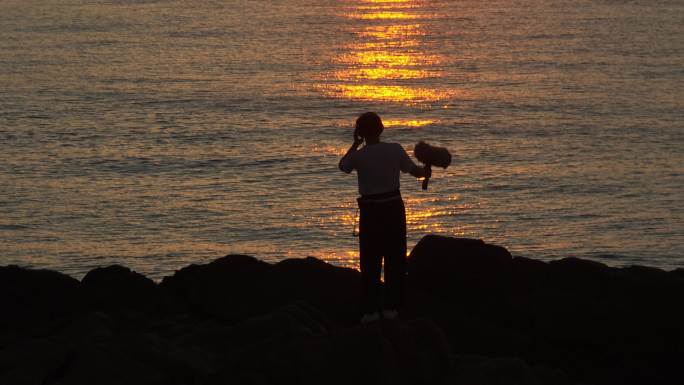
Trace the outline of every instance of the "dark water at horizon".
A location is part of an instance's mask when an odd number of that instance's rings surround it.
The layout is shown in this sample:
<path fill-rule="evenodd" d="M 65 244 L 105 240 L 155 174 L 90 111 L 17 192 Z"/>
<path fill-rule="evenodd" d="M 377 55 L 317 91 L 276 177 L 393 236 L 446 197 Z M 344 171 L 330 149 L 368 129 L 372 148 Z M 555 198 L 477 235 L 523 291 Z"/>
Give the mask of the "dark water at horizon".
<path fill-rule="evenodd" d="M 680 1 L 519 0 L 469 1 L 396 0 L 148 1 L 4 0 L 0 7 L 0 263 L 52 268 L 78 276 L 93 267 L 119 262 L 156 279 L 190 263 L 204 262 L 229 253 L 247 253 L 269 261 L 313 255 L 343 266 L 357 266 L 357 239 L 351 236 L 355 212 L 356 180 L 337 170 L 337 162 L 350 143 L 353 120 L 361 111 L 376 110 L 388 124 L 383 139 L 402 143 L 409 151 L 420 139 L 449 148 L 455 156 L 451 168 L 436 171 L 429 192 L 420 191 L 420 182 L 403 175 L 402 188 L 408 211 L 409 248 L 427 233 L 479 238 L 507 247 L 513 254 L 544 259 L 577 256 L 616 265 L 643 264 L 669 269 L 684 266 L 684 3 Z"/>

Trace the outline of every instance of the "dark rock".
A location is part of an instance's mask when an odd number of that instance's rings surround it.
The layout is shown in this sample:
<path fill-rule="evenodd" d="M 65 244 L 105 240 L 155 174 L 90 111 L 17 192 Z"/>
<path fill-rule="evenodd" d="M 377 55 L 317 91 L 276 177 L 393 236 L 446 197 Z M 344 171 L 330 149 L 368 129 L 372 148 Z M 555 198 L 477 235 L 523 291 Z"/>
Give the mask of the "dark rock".
<path fill-rule="evenodd" d="M 96 309 L 115 310 L 158 311 L 166 304 L 161 291 L 152 280 L 123 266 L 114 265 L 106 267 L 93 269 L 82 279 L 82 290 L 88 306 Z"/>
<path fill-rule="evenodd" d="M 460 356 L 455 358 L 455 366 L 448 382 L 454 385 L 468 385 L 472 384 L 483 385 L 570 385 L 571 383 L 562 372 L 544 367 L 532 367 L 519 358 L 490 358 L 478 356 Z"/>
<path fill-rule="evenodd" d="M 684 278 L 684 268 L 677 268 L 669 273 L 672 275 L 674 275 L 681 278 Z"/>
<path fill-rule="evenodd" d="M 52 320 L 68 316 L 80 308 L 79 283 L 76 279 L 54 271 L 29 269 L 13 266 L 0 267 L 0 301 L 1 307 L 0 330 L 4 330 L 17 328 L 22 329 L 48 320 Z"/>
<path fill-rule="evenodd" d="M 400 383 L 411 384 L 431 384 L 440 383 L 447 375 L 451 369 L 452 355 L 450 345 L 444 333 L 433 321 L 424 319 L 410 321 L 388 322 L 383 326 L 383 334 L 390 344 L 396 364 Z"/>
<path fill-rule="evenodd" d="M 53 336 L 39 338 L 25 337 L 21 341 L 0 347 L 0 384 L 7 385 L 38 385 L 50 382 L 44 381 L 60 374 L 69 359 L 71 348 L 67 341 Z"/>
<path fill-rule="evenodd" d="M 510 286 L 511 272 L 511 255 L 507 250 L 501 247 L 487 244 L 480 240 L 444 237 L 433 235 L 427 235 L 417 244 L 410 254 L 408 261 L 408 273 L 411 285 L 419 287 L 432 295 L 448 299 L 463 306 L 476 307 L 481 311 L 504 312 L 508 309 L 499 309 L 495 306 L 505 305 L 506 290 Z"/>
<path fill-rule="evenodd" d="M 274 266 L 249 256 L 239 255 L 229 255 L 205 265 L 191 265 L 178 271 L 173 275 L 162 280 L 160 287 L 187 305 L 192 312 L 208 317 L 219 317 L 225 320 L 236 322 L 261 313 L 266 309 L 275 307 L 267 288 L 262 286 Z"/>
<path fill-rule="evenodd" d="M 457 352 L 487 354 L 495 350 L 498 354 L 511 355 L 527 350 L 529 344 L 528 337 L 512 328 L 513 311 L 510 300 L 509 291 L 513 279 L 512 272 L 513 266 L 511 254 L 502 247 L 487 244 L 480 240 L 446 237 L 430 235 L 423 238 L 412 251 L 408 260 L 408 285 L 410 293 L 407 305 L 410 316 L 419 316 L 432 318 L 447 331 L 450 342 Z"/>
<path fill-rule="evenodd" d="M 320 310 L 329 319 L 345 325 L 352 325 L 359 321 L 359 310 L 360 276 L 359 272 L 353 269 L 337 267 L 317 259 L 311 257 L 303 259 L 286 259 L 274 265 L 274 274 L 266 285 L 271 287 L 278 303 L 285 303 L 293 300 L 300 300 L 310 304 L 316 309 Z"/>
<path fill-rule="evenodd" d="M 207 379 L 206 384 L 222 384 L 245 383 L 317 385 L 323 383 L 327 384 L 372 383 L 395 384 L 430 384 L 439 383 L 445 378 L 451 366 L 451 357 L 448 345 L 442 333 L 430 320 L 418 320 L 381 323 L 378 322 L 349 328 L 337 329 L 329 333 L 310 335 L 280 333 L 246 349 L 242 349 L 227 362 L 221 365 L 222 369 Z"/>
<path fill-rule="evenodd" d="M 0 267 L 0 297 L 4 311 L 0 321 L 0 385 L 47 384 L 333 384 L 366 383 L 400 384 L 563 385 L 570 383 L 644 385 L 679 383 L 679 365 L 684 358 L 684 310 L 679 304 L 684 293 L 684 275 L 678 270 L 669 272 L 647 267 L 612 268 L 599 263 L 570 257 L 548 263 L 511 255 L 503 248 L 475 240 L 428 236 L 416 245 L 408 261 L 406 302 L 401 312 L 402 320 L 358 325 L 359 272 L 339 268 L 313 258 L 285 260 L 272 265 L 248 256 L 230 255 L 205 265 L 190 265 L 158 284 L 122 266 L 92 269 L 81 282 L 55 272 L 19 268 L 15 266 Z"/>
<path fill-rule="evenodd" d="M 163 279 L 161 286 L 188 304 L 193 310 L 209 316 L 216 316 L 231 322 L 236 322 L 265 312 L 293 301 L 303 301 L 322 311 L 326 318 L 348 324 L 355 322 L 358 316 L 357 309 L 360 277 L 356 270 L 339 268 L 313 258 L 284 260 L 274 265 L 269 264 L 251 257 L 239 255 L 229 255 L 206 265 L 194 265 L 180 270 L 172 276 Z"/>
<path fill-rule="evenodd" d="M 518 257 L 511 260 L 506 252 L 478 241 L 429 236 L 424 238 L 412 252 L 409 261 L 409 279 L 411 291 L 407 308 L 413 313 L 432 318 L 444 329 L 456 353 L 476 353 L 489 357 L 518 356 L 531 364 L 561 369 L 577 380 L 606 384 L 667 384 L 676 374 L 675 361 L 684 358 L 684 350 L 675 346 L 684 346 L 684 313 L 681 307 L 672 306 L 684 296 L 684 279 L 677 274 L 645 267 L 612 268 L 600 263 L 574 258 L 568 258 L 548 263 Z"/>
<path fill-rule="evenodd" d="M 148 333 L 119 333 L 111 338 L 89 343 L 85 342 L 74 348 L 69 356 L 62 369 L 51 377 L 46 379 L 45 383 L 66 384 L 138 384 L 142 385 L 153 384 L 186 384 L 195 382 L 195 370 L 184 360 L 184 353 L 165 340 L 154 334 Z"/>

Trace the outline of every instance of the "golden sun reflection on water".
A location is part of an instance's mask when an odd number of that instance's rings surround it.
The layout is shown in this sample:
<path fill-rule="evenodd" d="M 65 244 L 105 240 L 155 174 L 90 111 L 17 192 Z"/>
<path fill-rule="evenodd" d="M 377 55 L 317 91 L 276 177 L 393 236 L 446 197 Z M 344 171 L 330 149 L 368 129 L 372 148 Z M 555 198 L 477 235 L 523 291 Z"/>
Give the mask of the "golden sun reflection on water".
<path fill-rule="evenodd" d="M 418 15 L 413 14 L 406 12 L 374 11 L 375 12 L 367 13 L 353 13 L 348 15 L 348 17 L 366 20 L 389 19 L 403 19 L 407 20 L 414 19 L 418 18 Z"/>
<path fill-rule="evenodd" d="M 436 207 L 430 206 L 443 200 L 433 197 L 411 198 L 403 197 L 406 209 L 406 223 L 408 233 L 447 233 L 457 236 L 466 236 L 469 230 L 465 227 L 457 226 L 453 227 L 447 226 L 439 218 L 445 216 L 453 216 L 470 211 L 474 207 L 466 203 L 457 203 L 461 198 L 457 195 L 452 195 L 445 200 L 454 203 L 446 206 Z M 351 236 L 352 228 L 358 231 L 358 212 L 355 204 L 341 206 L 341 211 L 325 219 L 340 224 L 346 230 L 343 236 Z M 358 269 L 358 259 L 359 255 L 358 248 L 350 250 L 344 250 L 333 252 L 327 252 L 319 257 L 327 261 L 338 263 Z M 413 247 L 409 242 L 409 250 Z"/>
<path fill-rule="evenodd" d="M 421 28 L 421 24 L 399 24 L 395 25 L 391 25 L 371 26 L 367 27 L 360 31 L 356 31 L 356 34 L 360 37 L 369 37 L 397 43 L 407 40 L 406 37 L 426 35 L 425 33 Z M 364 42 L 361 42 L 356 45 L 362 47 Z"/>
<path fill-rule="evenodd" d="M 418 5 L 407 3 L 402 4 L 392 4 L 386 5 L 388 4 L 374 5 L 363 5 L 355 7 L 358 10 L 371 10 L 375 11 L 375 10 L 398 9 L 409 9 L 416 8 Z"/>
<path fill-rule="evenodd" d="M 311 148 L 311 152 L 319 154 L 338 156 L 342 156 L 346 153 L 347 149 L 347 147 L 337 147 L 329 145 L 325 146 L 315 146 Z"/>
<path fill-rule="evenodd" d="M 335 77 L 342 79 L 347 79 L 351 78 L 360 79 L 416 79 L 428 77 L 432 74 L 428 71 L 422 70 L 395 68 L 362 68 L 358 69 L 354 69 L 336 72 Z"/>
<path fill-rule="evenodd" d="M 415 47 L 419 46 L 419 42 L 416 40 L 395 40 L 393 41 L 389 41 L 367 42 L 350 45 L 350 49 L 363 50 L 370 50 L 391 49 L 404 48 Z"/>
<path fill-rule="evenodd" d="M 357 40 L 342 45 L 344 50 L 331 60 L 336 68 L 324 75 L 320 84 L 314 85 L 318 91 L 332 98 L 407 104 L 431 103 L 454 97 L 467 98 L 466 91 L 450 88 L 436 88 L 434 79 L 442 77 L 440 65 L 444 59 L 433 51 L 425 40 L 429 32 L 424 24 L 416 23 L 417 19 L 427 21 L 430 15 L 420 10 L 424 3 L 413 0 L 356 0 L 359 5 L 343 16 L 350 19 L 350 25 L 356 26 L 351 32 Z M 408 232 L 462 233 L 463 229 L 445 228 L 440 217 L 452 215 L 461 208 L 447 207 L 433 207 L 420 200 L 405 199 Z M 345 205 L 341 211 L 326 219 L 340 225 L 351 234 L 358 221 L 355 205 Z M 384 122 L 386 127 L 418 128 L 437 123 L 435 119 L 389 119 Z M 358 257 L 357 248 L 337 255 L 323 256 L 327 260 L 343 260 L 356 261 Z M 324 150 L 339 155 L 345 153 L 345 148 Z"/>
<path fill-rule="evenodd" d="M 442 61 L 439 55 L 431 53 L 421 38 L 429 33 L 423 26 L 412 21 L 419 18 L 430 18 L 427 14 L 419 13 L 423 3 L 413 0 L 362 0 L 351 12 L 341 16 L 354 20 L 369 20 L 352 31 L 359 39 L 351 44 L 345 44 L 347 51 L 332 59 L 331 62 L 344 66 L 323 76 L 328 82 L 314 86 L 327 97 L 359 100 L 413 104 L 437 102 L 460 94 L 454 90 L 446 88 L 438 89 L 434 87 L 435 82 L 422 82 L 420 81 L 442 77 L 441 69 L 437 67 Z"/>
<path fill-rule="evenodd" d="M 347 250 L 349 251 L 331 252 L 325 253 L 315 256 L 321 259 L 329 262 L 333 262 L 340 265 L 358 270 L 360 270 L 359 251 L 357 250 Z"/>
<path fill-rule="evenodd" d="M 436 123 L 437 123 L 437 120 L 430 119 L 426 119 L 420 120 L 417 119 L 413 120 L 384 120 L 382 124 L 386 127 L 394 127 L 398 126 L 403 127 L 421 127 Z"/>
<path fill-rule="evenodd" d="M 343 97 L 353 99 L 376 101 L 385 101 L 390 102 L 395 101 L 415 103 L 421 103 L 438 101 L 444 99 L 453 94 L 453 92 L 428 88 L 422 88 L 403 86 L 362 85 L 362 84 L 334 84 L 325 86 L 323 92 L 332 97 Z"/>
<path fill-rule="evenodd" d="M 435 56 L 431 56 L 419 55 L 413 52 L 399 53 L 383 50 L 377 50 L 373 51 L 359 51 L 349 55 L 343 55 L 337 61 L 354 65 L 377 65 L 373 70 L 383 70 L 387 67 L 404 66 L 412 66 L 436 64 L 439 62 L 439 58 Z"/>
<path fill-rule="evenodd" d="M 362 2 L 369 3 L 383 4 L 392 3 L 408 3 L 415 2 L 415 0 L 362 0 Z"/>

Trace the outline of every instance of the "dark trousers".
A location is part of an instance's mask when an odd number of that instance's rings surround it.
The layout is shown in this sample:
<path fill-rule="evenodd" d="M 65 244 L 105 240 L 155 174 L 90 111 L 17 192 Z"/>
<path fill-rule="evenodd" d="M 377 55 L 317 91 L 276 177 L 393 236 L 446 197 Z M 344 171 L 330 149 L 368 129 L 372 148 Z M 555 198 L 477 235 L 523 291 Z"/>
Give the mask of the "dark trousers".
<path fill-rule="evenodd" d="M 359 227 L 360 261 L 362 281 L 362 312 L 371 313 L 385 309 L 398 309 L 402 301 L 404 281 L 406 270 L 406 220 L 403 200 L 399 196 L 394 199 L 383 201 L 376 201 L 359 198 L 360 218 Z M 385 290 L 382 294 L 381 278 L 382 260 L 384 256 L 385 263 Z"/>

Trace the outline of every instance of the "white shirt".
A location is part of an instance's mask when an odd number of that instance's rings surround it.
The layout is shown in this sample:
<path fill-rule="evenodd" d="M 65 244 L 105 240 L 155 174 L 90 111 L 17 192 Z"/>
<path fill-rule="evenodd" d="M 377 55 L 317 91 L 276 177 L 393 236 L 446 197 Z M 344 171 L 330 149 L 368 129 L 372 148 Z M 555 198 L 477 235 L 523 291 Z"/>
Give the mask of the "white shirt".
<path fill-rule="evenodd" d="M 349 173 L 353 170 L 357 170 L 358 182 L 358 190 L 361 195 L 367 195 L 383 193 L 393 191 L 399 189 L 400 185 L 399 171 L 406 173 L 417 167 L 400 144 L 379 142 L 375 144 L 366 145 L 359 150 L 349 152 L 340 162 L 340 167 L 344 172 Z"/>

